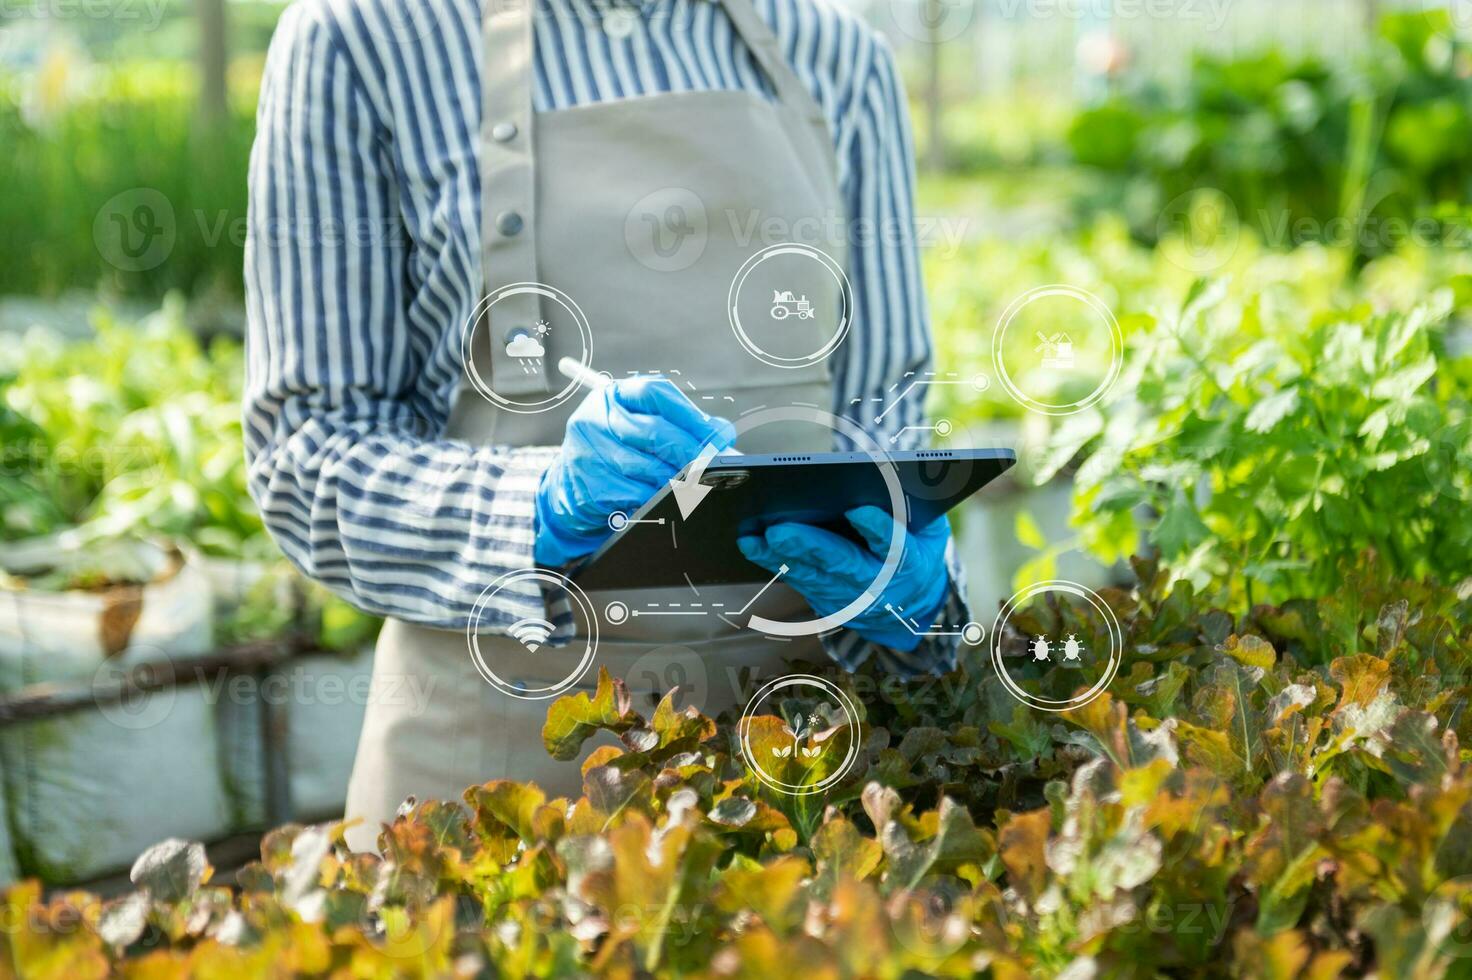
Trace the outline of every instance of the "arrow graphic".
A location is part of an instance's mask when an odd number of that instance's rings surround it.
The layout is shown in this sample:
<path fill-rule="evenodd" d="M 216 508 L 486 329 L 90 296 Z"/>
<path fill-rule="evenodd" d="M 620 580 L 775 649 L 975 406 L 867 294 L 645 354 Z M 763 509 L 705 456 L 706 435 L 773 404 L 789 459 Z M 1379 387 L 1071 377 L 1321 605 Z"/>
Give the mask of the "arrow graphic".
<path fill-rule="evenodd" d="M 718 452 L 713 444 L 707 443 L 685 470 L 683 477 L 677 475 L 670 483 L 682 520 L 688 520 L 690 516 L 713 488 L 701 483 L 704 471 Z"/>

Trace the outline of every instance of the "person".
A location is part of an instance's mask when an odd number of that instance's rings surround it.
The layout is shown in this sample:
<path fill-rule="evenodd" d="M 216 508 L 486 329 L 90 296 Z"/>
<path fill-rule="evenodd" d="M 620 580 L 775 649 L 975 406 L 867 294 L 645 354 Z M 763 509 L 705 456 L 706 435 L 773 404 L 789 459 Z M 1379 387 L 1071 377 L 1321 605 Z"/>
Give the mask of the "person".
<path fill-rule="evenodd" d="M 578 794 L 577 765 L 552 761 L 540 742 L 547 703 L 514 697 L 481 679 L 466 648 L 472 619 L 482 655 L 516 684 L 549 683 L 567 669 L 552 646 L 535 653 L 507 634 L 516 624 L 556 618 L 546 588 L 509 588 L 480 603 L 489 585 L 518 570 L 565 567 L 608 539 L 612 512 L 632 513 L 708 445 L 731 447 L 736 417 L 760 404 L 828 406 L 883 446 L 912 446 L 925 421 L 918 399 L 902 400 L 878 422 L 873 405 L 930 365 L 931 351 L 913 220 L 913 154 L 905 101 L 893 57 L 883 40 L 831 0 L 654 0 L 635 7 L 552 0 L 301 0 L 285 10 L 266 59 L 251 166 L 247 251 L 248 349 L 243 428 L 251 491 L 271 534 L 301 571 L 386 620 L 374 657 L 374 691 L 413 675 L 432 693 L 421 711 L 390 697 L 370 698 L 348 795 L 351 845 L 366 849 L 406 797 L 458 799 L 465 787 L 495 778 L 533 779 L 551 792 Z M 826 655 L 848 670 L 868 661 L 905 676 L 951 668 L 957 639 L 912 629 L 889 606 L 917 624 L 967 621 L 945 519 L 905 538 L 903 559 L 881 597 L 838 631 L 783 643 L 709 616 L 631 618 L 604 631 L 596 657 L 647 706 L 674 678 L 704 677 L 691 693 L 708 715 L 740 704 L 743 681 Z M 824 309 L 831 340 L 838 304 L 850 303 L 847 331 L 823 359 L 754 358 L 731 330 L 726 304 L 734 272 L 770 243 L 816 233 L 823 254 L 848 274 L 845 291 L 820 263 L 785 268 L 778 286 Z M 779 614 L 841 610 L 871 584 L 895 524 L 873 509 L 850 514 L 862 543 L 815 528 L 782 523 L 739 542 L 754 563 L 790 570 L 762 601 Z M 538 411 L 560 387 L 547 368 L 562 346 L 577 355 L 578 331 L 549 298 L 574 298 L 591 334 L 590 364 L 618 381 Z M 852 448 L 853 437 L 796 425 L 741 434 L 742 450 Z M 812 341 L 810 322 L 791 317 L 773 337 Z M 765 312 L 773 284 L 765 281 L 751 301 Z M 517 283 L 544 284 L 539 294 L 507 289 Z"/>

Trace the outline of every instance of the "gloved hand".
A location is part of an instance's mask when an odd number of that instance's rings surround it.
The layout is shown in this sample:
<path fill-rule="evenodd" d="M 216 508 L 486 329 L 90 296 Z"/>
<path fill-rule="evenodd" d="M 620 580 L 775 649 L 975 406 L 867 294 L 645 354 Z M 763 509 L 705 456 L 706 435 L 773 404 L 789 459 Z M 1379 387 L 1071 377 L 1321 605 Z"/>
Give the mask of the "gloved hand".
<path fill-rule="evenodd" d="M 804 597 L 820 617 L 830 615 L 849 604 L 876 581 L 889 549 L 896 522 L 880 507 L 864 506 L 846 512 L 848 520 L 867 544 L 867 548 L 825 529 L 794 523 L 773 524 L 760 536 L 743 536 L 737 541 L 742 553 L 750 560 L 776 574 L 783 563 L 789 567 L 782 580 Z M 950 583 L 945 558 L 951 528 L 943 515 L 914 534 L 900 527 L 905 537 L 900 563 L 878 600 L 844 625 L 871 641 L 906 653 L 919 645 L 920 638 L 884 607 L 887 603 L 926 630 L 945 603 Z"/>
<path fill-rule="evenodd" d="M 638 378 L 614 382 L 588 394 L 570 417 L 559 457 L 542 477 L 536 499 L 536 531 L 534 558 L 540 566 L 557 567 L 593 552 L 613 533 L 607 521 L 615 510 L 631 514 L 698 455 L 708 441 L 720 452 L 733 446 L 735 435 L 731 422 L 705 414 L 669 381 L 662 378 Z"/>

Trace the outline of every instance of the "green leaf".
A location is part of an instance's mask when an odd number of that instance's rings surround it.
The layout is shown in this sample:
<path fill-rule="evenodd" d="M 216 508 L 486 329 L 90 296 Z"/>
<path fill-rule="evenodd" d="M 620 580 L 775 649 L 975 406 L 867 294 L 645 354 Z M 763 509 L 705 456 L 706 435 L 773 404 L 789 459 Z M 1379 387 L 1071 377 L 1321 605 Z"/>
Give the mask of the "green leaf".
<path fill-rule="evenodd" d="M 1184 493 L 1178 491 L 1151 533 L 1151 539 L 1158 545 L 1165 556 L 1174 557 L 1184 554 L 1204 541 L 1210 535 L 1210 530 L 1200 518 L 1196 510 L 1187 500 Z"/>
<path fill-rule="evenodd" d="M 1299 402 L 1299 390 L 1295 387 L 1282 390 L 1258 401 L 1249 412 L 1244 424 L 1248 431 L 1262 433 L 1271 431 L 1285 418 L 1297 409 Z"/>
<path fill-rule="evenodd" d="M 555 760 L 568 761 L 576 758 L 586 740 L 600 730 L 620 733 L 635 727 L 640 719 L 632 710 L 630 697 L 622 680 L 612 678 L 604 667 L 600 667 L 597 687 L 591 699 L 586 692 L 560 697 L 550 706 L 542 733 L 544 745 Z"/>
<path fill-rule="evenodd" d="M 1030 549 L 1041 550 L 1047 546 L 1046 539 L 1031 512 L 1025 509 L 1018 509 L 1014 522 L 1016 537 L 1021 544 Z"/>

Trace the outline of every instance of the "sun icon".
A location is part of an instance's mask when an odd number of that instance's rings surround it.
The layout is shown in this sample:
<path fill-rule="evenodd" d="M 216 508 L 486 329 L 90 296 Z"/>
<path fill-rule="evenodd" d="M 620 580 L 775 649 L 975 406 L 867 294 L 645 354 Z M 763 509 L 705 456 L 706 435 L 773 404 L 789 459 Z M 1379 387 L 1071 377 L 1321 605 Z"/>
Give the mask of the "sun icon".
<path fill-rule="evenodd" d="M 546 336 L 550 331 L 550 325 L 544 318 L 537 321 L 535 328 L 535 333 L 539 336 Z"/>

